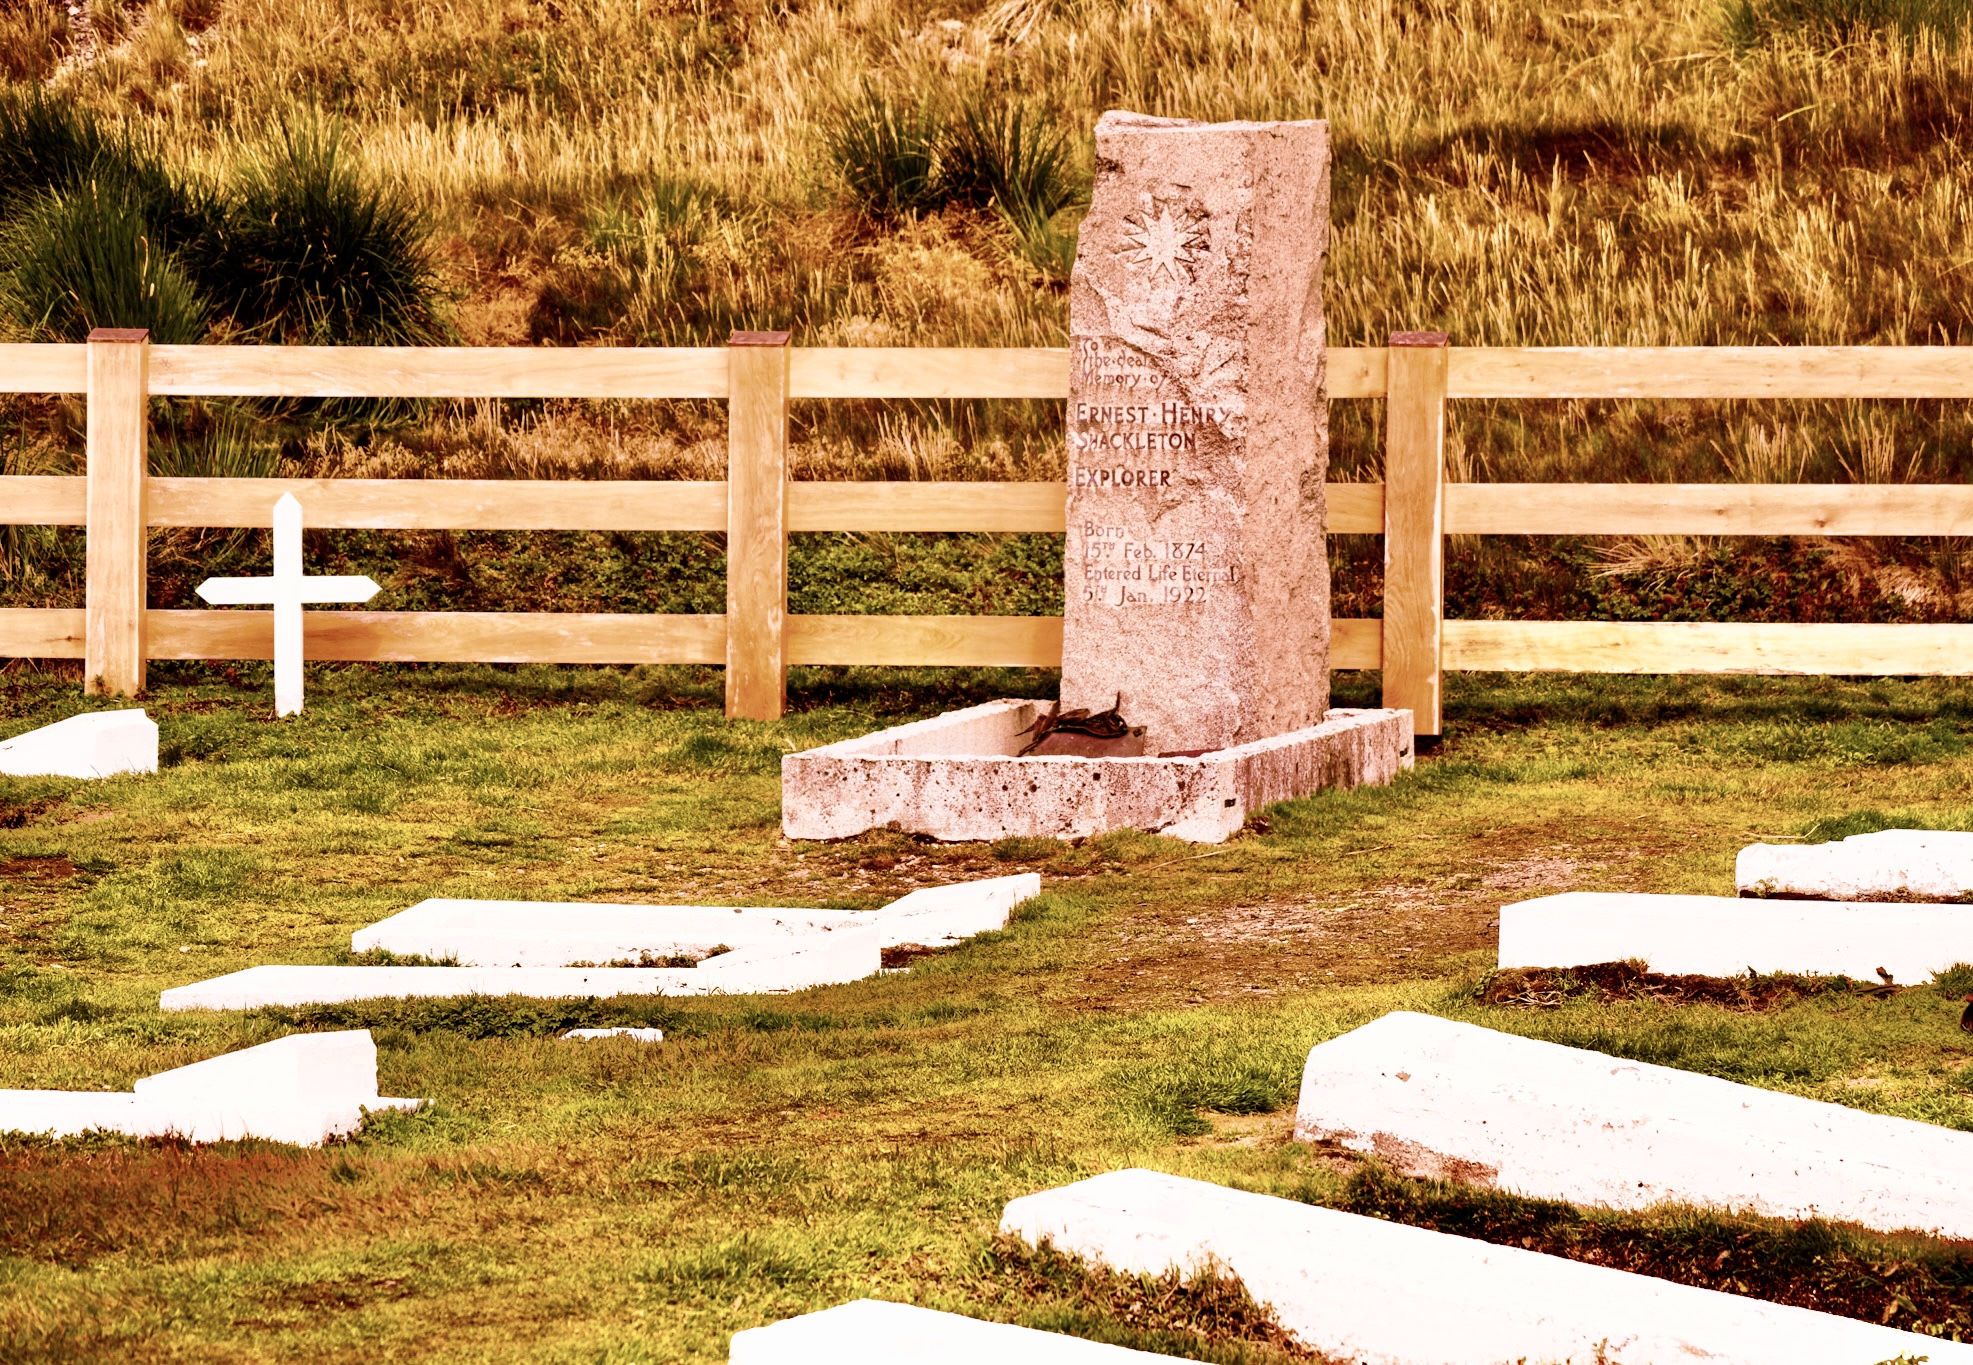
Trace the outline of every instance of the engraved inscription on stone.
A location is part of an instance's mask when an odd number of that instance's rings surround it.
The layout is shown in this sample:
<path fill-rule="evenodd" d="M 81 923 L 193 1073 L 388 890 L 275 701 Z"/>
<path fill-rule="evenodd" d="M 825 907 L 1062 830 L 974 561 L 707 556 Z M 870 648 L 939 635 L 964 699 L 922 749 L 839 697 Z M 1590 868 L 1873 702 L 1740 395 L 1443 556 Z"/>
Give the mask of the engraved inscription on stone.
<path fill-rule="evenodd" d="M 1183 470 L 1157 460 L 1160 455 L 1186 456 L 1197 452 L 1202 433 L 1230 434 L 1242 416 L 1231 406 L 1172 398 L 1162 376 L 1129 348 L 1100 341 L 1083 341 L 1073 356 L 1081 393 L 1104 395 L 1117 390 L 1119 402 L 1074 400 L 1070 410 L 1071 488 L 1078 491 L 1158 492 L 1184 495 Z M 1081 563 L 1071 566 L 1072 591 L 1079 572 L 1081 603 L 1113 607 L 1197 607 L 1212 600 L 1212 587 L 1240 582 L 1241 569 L 1227 536 L 1141 536 L 1128 526 L 1084 521 L 1073 528 L 1072 541 L 1079 542 Z M 1189 269 L 1189 256 L 1177 264 Z"/>
<path fill-rule="evenodd" d="M 1079 566 L 1082 601 L 1117 607 L 1202 605 L 1211 600 L 1214 586 L 1239 583 L 1242 571 L 1226 557 L 1224 544 L 1205 540 L 1134 540 L 1126 527 L 1086 523 L 1080 526 L 1084 557 Z"/>
<path fill-rule="evenodd" d="M 1222 747 L 1312 724 L 1327 706 L 1327 595 L 1321 483 L 1326 454 L 1320 266 L 1327 239 L 1327 130 L 1322 124 L 1197 124 L 1112 112 L 1097 127 L 1097 177 L 1071 283 L 1066 586 L 1062 704 L 1095 712 L 1115 707 L 1143 732 L 1147 754 Z"/>

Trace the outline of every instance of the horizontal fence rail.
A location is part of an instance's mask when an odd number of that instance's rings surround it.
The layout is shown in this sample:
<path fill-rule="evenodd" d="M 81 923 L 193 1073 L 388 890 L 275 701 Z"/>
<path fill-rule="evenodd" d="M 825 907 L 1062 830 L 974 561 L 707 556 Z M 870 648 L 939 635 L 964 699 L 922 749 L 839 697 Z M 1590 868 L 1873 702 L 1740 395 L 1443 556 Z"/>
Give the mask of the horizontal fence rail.
<path fill-rule="evenodd" d="M 724 481 L 397 480 L 153 478 L 149 480 L 147 524 L 153 527 L 269 527 L 272 500 L 290 492 L 303 502 L 313 529 L 724 531 L 728 488 Z M 1443 488 L 1445 533 L 1550 535 L 1973 536 L 1973 485 L 1446 484 Z M 788 531 L 1063 532 L 1065 490 L 1060 482 L 841 482 L 792 482 L 788 484 Z M 78 476 L 0 476 L 0 525 L 85 525 L 87 480 Z M 1383 484 L 1327 484 L 1329 533 L 1383 534 Z"/>
<path fill-rule="evenodd" d="M 794 348 L 783 333 L 736 333 L 733 346 L 697 348 L 394 348 L 151 346 L 138 334 L 102 332 L 78 345 L 0 345 L 0 392 L 86 394 L 90 410 L 88 476 L 0 476 L 0 524 L 88 526 L 91 540 L 89 602 L 84 609 L 0 609 L 0 655 L 87 660 L 91 690 L 138 691 L 145 659 L 269 658 L 270 612 L 141 609 L 145 527 L 267 527 L 278 495 L 295 493 L 312 529 L 721 532 L 729 538 L 729 601 L 726 615 L 317 611 L 306 617 L 305 653 L 326 660 L 725 664 L 734 714 L 776 715 L 785 668 L 805 664 L 1059 666 L 1063 642 L 1060 617 L 785 615 L 785 536 L 805 532 L 1062 532 L 1065 488 L 1059 483 L 789 481 L 786 430 L 790 403 L 850 399 L 1066 399 L 1070 388 L 1066 349 Z M 1973 534 L 1973 488 L 1955 485 L 1461 484 L 1444 480 L 1445 404 L 1462 399 L 1973 399 L 1973 355 L 1953 347 L 1458 348 L 1436 333 L 1402 333 L 1388 347 L 1330 348 L 1324 360 L 1331 399 L 1387 399 L 1386 483 L 1329 483 L 1328 530 L 1385 537 L 1385 618 L 1332 621 L 1331 666 L 1383 670 L 1386 701 L 1413 707 L 1422 734 L 1436 733 L 1443 670 L 1953 674 L 1973 672 L 1973 626 L 1445 620 L 1442 537 L 1461 534 L 1932 536 Z M 142 411 L 144 397 L 533 398 L 724 401 L 730 414 L 728 481 L 336 480 L 142 477 Z"/>
<path fill-rule="evenodd" d="M 721 399 L 728 397 L 727 348 L 355 348 L 260 346 L 152 346 L 152 393 L 161 396 L 421 397 Z M 1448 348 L 1446 395 L 1450 399 L 1973 399 L 1973 370 L 1962 347 Z M 1066 348 L 789 348 L 790 399 L 1010 398 L 1066 399 L 1070 387 Z M 86 345 L 79 344 L 0 344 L 0 392 L 84 393 L 87 389 Z M 1328 393 L 1334 399 L 1383 398 L 1388 390 L 1388 350 L 1380 348 L 1330 348 L 1326 353 Z"/>

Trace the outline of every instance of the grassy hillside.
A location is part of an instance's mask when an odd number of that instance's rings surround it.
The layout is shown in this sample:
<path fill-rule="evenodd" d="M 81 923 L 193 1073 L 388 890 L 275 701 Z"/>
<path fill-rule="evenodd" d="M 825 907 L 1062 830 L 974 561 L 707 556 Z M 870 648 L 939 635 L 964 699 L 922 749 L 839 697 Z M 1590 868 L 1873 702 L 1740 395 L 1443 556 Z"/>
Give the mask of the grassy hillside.
<path fill-rule="evenodd" d="M 478 344 L 717 343 L 733 327 L 792 327 L 806 344 L 1057 345 L 1065 330 L 1064 282 L 1096 114 L 1109 106 L 1204 118 L 1327 117 L 1338 135 L 1328 300 L 1333 341 L 1373 345 L 1392 328 L 1443 328 L 1467 344 L 1962 343 L 1973 320 L 1967 118 L 1973 103 L 1973 53 L 1960 0 L 1733 0 L 1641 8 L 1497 3 L 1076 3 L 597 3 L 180 0 L 133 7 L 95 0 L 81 26 L 35 0 L 12 0 L 0 39 L 13 79 L 130 129 L 187 186 L 222 195 L 302 133 L 339 128 L 343 155 L 373 190 L 421 216 L 448 334 Z M 1471 479 L 1959 480 L 1973 464 L 1973 423 L 1956 403 L 1459 404 L 1454 475 Z M 1709 542 L 1687 538 L 1611 543 L 1500 538 L 1457 546 L 1450 595 L 1460 614 L 1973 620 L 1973 583 L 1961 543 Z M 407 415 L 382 433 L 343 414 L 281 415 L 280 454 L 297 467 L 712 473 L 721 459 L 717 415 L 679 405 L 466 404 Z M 798 464 L 806 477 L 1051 477 L 1063 467 L 1058 413 L 1048 404 L 815 405 L 800 415 Z M 73 416 L 49 404 L 10 405 L 12 463 L 50 468 L 73 456 Z M 1376 477 L 1378 404 L 1337 404 L 1336 477 Z M 1339 612 L 1375 610 L 1375 548 L 1339 544 Z M 1032 610 L 972 580 L 918 599 L 920 609 Z M 654 540 L 603 557 L 683 561 L 699 551 Z M 42 599 L 74 594 L 72 572 L 40 585 Z M 936 541 L 904 539 L 886 550 L 933 554 Z M 391 554 L 454 555 L 453 542 Z"/>

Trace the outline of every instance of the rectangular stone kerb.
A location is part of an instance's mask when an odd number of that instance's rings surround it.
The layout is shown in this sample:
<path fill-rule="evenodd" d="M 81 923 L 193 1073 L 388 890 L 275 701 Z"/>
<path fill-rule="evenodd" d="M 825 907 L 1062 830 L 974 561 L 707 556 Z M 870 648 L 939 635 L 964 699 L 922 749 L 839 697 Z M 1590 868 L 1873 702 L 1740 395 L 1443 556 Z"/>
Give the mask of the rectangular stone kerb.
<path fill-rule="evenodd" d="M 1198 124 L 1112 111 L 1098 121 L 1093 206 L 1082 224 L 1071 288 L 1071 379 L 1062 704 L 1098 711 L 1117 705 L 1129 723 L 1143 726 L 1145 754 L 1227 748 L 1317 724 L 1327 708 L 1329 611 L 1323 492 L 1328 448 L 1321 265 L 1327 248 L 1330 144 L 1326 122 Z"/>

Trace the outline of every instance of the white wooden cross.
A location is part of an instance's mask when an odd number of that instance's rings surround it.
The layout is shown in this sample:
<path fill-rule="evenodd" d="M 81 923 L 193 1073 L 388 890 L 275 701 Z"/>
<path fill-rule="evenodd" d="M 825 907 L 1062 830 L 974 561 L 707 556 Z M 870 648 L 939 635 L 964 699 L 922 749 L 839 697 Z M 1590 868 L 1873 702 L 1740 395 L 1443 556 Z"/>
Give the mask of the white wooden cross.
<path fill-rule="evenodd" d="M 276 712 L 280 717 L 301 712 L 303 704 L 303 603 L 367 602 L 380 588 L 369 576 L 302 576 L 302 507 L 292 494 L 283 494 L 273 509 L 273 570 L 271 578 L 209 578 L 196 587 L 197 596 L 216 605 L 272 604 L 274 620 L 274 662 Z"/>

